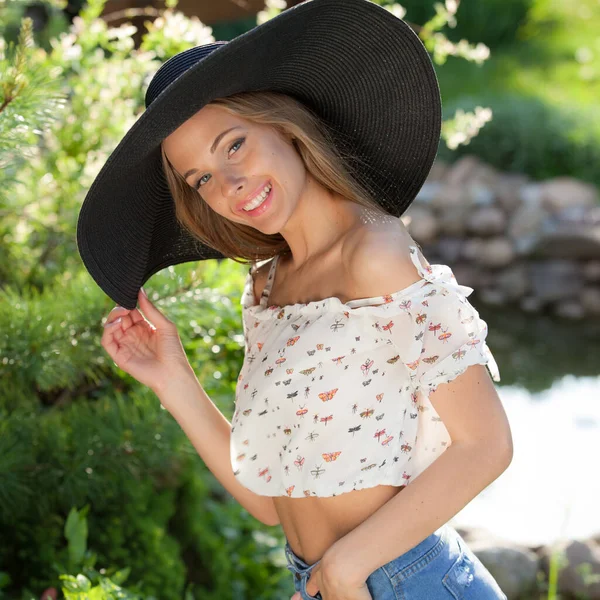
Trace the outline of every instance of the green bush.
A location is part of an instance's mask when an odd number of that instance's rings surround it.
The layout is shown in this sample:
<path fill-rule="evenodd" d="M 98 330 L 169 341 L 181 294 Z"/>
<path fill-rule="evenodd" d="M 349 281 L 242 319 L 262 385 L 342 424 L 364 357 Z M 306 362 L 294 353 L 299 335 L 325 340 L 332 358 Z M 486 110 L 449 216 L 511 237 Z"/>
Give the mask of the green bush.
<path fill-rule="evenodd" d="M 72 506 L 90 505 L 92 510 L 88 518 L 90 534 L 101 565 L 125 564 L 131 567 L 133 581 L 139 580 L 144 591 L 161 598 L 181 598 L 186 571 L 176 540 L 167 533 L 167 524 L 176 512 L 176 473 L 185 467 L 191 453 L 187 439 L 169 414 L 162 410 L 154 394 L 141 392 L 134 394 L 109 393 L 96 402 L 74 402 L 62 410 L 50 410 L 42 413 L 15 411 L 2 416 L 0 431 L 0 480 L 2 488 L 0 507 L 0 569 L 9 573 L 15 590 L 25 587 L 38 590 L 56 583 L 58 565 L 70 562 L 62 525 Z"/>
<path fill-rule="evenodd" d="M 481 42 L 493 49 L 505 45 L 509 45 L 518 39 L 520 28 L 527 23 L 530 12 L 535 5 L 547 0 L 461 0 L 456 15 L 457 24 L 455 28 L 446 27 L 441 30 L 452 42 L 457 42 L 461 39 L 465 39 L 474 44 Z M 418 0 L 374 0 L 377 4 L 388 5 L 398 3 L 407 10 L 405 19 L 414 24 L 421 25 L 435 15 L 434 2 L 425 2 Z"/>
<path fill-rule="evenodd" d="M 477 105 L 492 108 L 493 117 L 467 145 L 461 145 L 455 150 L 449 150 L 444 143 L 440 143 L 439 158 L 451 162 L 465 154 L 472 154 L 501 170 L 520 172 L 539 180 L 558 176 L 569 175 L 600 186 L 600 119 L 595 112 L 580 108 L 568 109 L 551 106 L 539 99 L 507 94 L 492 95 L 482 94 L 477 96 L 462 96 L 443 103 L 444 119 L 452 117 L 458 108 L 471 112 Z"/>

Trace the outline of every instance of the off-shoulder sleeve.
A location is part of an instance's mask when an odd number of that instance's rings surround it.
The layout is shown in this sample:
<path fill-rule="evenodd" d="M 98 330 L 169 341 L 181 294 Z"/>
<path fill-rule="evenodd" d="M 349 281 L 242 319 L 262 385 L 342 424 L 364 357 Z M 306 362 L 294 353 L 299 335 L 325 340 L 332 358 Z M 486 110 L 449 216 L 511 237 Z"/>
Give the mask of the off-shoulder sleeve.
<path fill-rule="evenodd" d="M 498 366 L 486 342 L 488 331 L 487 324 L 467 298 L 474 289 L 453 283 L 447 285 L 440 283 L 428 286 L 416 297 L 403 303 L 402 315 L 398 315 L 397 326 L 391 328 L 389 335 L 400 351 L 400 355 L 408 371 L 415 392 L 420 391 L 423 396 L 428 397 L 440 384 L 451 381 L 473 364 L 485 364 L 493 380 L 501 381 Z"/>

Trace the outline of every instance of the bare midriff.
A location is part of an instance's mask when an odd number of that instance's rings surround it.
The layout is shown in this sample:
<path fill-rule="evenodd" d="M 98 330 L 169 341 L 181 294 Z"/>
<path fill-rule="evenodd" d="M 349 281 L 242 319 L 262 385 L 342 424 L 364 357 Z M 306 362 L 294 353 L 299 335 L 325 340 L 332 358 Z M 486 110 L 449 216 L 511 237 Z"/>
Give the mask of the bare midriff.
<path fill-rule="evenodd" d="M 286 496 L 273 497 L 273 501 L 283 530 L 289 544 L 294 553 L 310 565 L 321 559 L 326 550 L 338 540 L 354 529 L 407 486 L 378 485 L 374 487 L 355 490 L 334 496 L 320 497 L 291 498 Z"/>

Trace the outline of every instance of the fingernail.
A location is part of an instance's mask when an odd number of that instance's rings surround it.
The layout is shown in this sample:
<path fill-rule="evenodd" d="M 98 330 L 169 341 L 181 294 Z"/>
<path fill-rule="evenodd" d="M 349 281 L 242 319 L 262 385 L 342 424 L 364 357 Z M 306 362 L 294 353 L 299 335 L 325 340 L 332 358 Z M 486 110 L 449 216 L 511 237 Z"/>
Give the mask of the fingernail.
<path fill-rule="evenodd" d="M 143 295 L 147 297 L 147 295 L 143 287 L 141 287 L 141 291 Z"/>
<path fill-rule="evenodd" d="M 122 321 L 122 317 L 120 317 L 115 320 L 111 322 L 105 324 L 105 328 L 106 327 L 113 325 Z"/>

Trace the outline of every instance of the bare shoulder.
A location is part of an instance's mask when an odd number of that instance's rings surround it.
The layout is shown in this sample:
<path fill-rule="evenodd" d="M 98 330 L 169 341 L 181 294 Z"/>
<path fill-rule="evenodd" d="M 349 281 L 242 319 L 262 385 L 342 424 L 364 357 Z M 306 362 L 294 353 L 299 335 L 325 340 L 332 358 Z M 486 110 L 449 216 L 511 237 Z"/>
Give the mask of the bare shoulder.
<path fill-rule="evenodd" d="M 348 290 L 352 298 L 365 298 L 389 294 L 399 291 L 420 280 L 420 276 L 410 257 L 409 247 L 416 244 L 406 230 L 400 220 L 398 226 L 391 224 L 362 227 L 348 237 L 343 250 L 343 261 Z"/>

